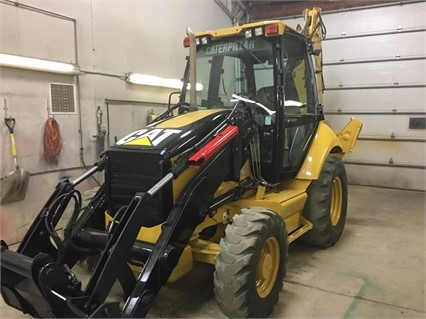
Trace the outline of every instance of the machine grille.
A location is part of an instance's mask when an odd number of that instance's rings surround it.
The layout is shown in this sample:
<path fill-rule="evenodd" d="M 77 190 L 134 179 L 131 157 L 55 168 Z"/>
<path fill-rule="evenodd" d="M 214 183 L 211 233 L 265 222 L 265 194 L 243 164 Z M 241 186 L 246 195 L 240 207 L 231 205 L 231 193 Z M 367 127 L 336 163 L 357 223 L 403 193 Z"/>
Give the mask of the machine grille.
<path fill-rule="evenodd" d="M 106 188 L 108 199 L 110 215 L 114 216 L 120 207 L 128 205 L 133 197 L 138 192 L 146 192 L 162 178 L 169 168 L 167 163 L 160 154 L 153 154 L 144 152 L 139 150 L 112 148 L 108 152 L 108 167 L 106 171 Z M 146 208 L 143 212 L 144 216 L 144 221 L 142 226 L 149 227 L 156 225 L 165 221 L 172 206 L 172 188 L 171 183 L 161 190 L 147 203 Z"/>

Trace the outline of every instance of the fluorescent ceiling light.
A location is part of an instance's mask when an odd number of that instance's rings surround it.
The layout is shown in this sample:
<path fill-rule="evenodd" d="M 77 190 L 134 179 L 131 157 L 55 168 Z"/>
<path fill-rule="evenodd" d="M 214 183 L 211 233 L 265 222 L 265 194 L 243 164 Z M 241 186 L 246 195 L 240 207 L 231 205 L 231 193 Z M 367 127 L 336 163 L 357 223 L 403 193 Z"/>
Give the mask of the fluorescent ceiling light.
<path fill-rule="evenodd" d="M 164 87 L 176 89 L 180 89 L 182 87 L 182 83 L 180 80 L 163 78 L 155 76 L 133 73 L 129 73 L 126 79 L 127 81 L 135 84 L 146 85 Z"/>
<path fill-rule="evenodd" d="M 126 76 L 126 81 L 136 84 L 161 87 L 176 89 L 181 89 L 183 84 L 181 80 L 165 78 L 154 76 L 142 74 L 132 73 L 128 73 Z M 196 90 L 200 92 L 203 88 L 203 85 L 197 82 L 196 86 Z M 188 83 L 188 89 L 190 87 Z"/>
<path fill-rule="evenodd" d="M 26 69 L 29 70 L 48 72 L 66 74 L 79 74 L 80 72 L 79 67 L 72 64 L 52 61 L 26 57 L 13 55 L 5 54 L 0 53 L 0 66 L 6 67 Z"/>

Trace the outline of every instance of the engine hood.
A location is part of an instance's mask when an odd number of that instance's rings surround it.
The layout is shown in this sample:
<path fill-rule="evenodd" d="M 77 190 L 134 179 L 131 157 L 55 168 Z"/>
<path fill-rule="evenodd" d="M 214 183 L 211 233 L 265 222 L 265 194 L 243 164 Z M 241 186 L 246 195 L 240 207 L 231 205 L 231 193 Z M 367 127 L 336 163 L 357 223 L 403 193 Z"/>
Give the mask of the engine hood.
<path fill-rule="evenodd" d="M 158 122 L 133 132 L 120 139 L 111 149 L 134 150 L 141 150 L 151 153 L 160 153 L 167 154 L 172 157 L 182 152 L 191 147 L 210 132 L 221 122 L 226 118 L 231 110 L 217 109 L 211 109 L 207 110 L 201 110 L 180 115 Z"/>

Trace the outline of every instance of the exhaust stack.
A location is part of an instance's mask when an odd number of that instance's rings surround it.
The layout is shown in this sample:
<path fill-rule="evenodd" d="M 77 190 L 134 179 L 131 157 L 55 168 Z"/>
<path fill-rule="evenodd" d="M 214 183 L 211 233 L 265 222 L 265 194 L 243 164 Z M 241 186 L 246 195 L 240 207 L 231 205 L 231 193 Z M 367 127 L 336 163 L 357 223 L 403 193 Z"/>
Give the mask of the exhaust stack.
<path fill-rule="evenodd" d="M 189 68 L 190 98 L 190 106 L 195 108 L 197 106 L 196 87 L 196 39 L 195 34 L 192 30 L 191 28 L 187 27 L 187 28 L 186 32 L 189 39 L 189 46 L 190 50 L 189 57 Z"/>

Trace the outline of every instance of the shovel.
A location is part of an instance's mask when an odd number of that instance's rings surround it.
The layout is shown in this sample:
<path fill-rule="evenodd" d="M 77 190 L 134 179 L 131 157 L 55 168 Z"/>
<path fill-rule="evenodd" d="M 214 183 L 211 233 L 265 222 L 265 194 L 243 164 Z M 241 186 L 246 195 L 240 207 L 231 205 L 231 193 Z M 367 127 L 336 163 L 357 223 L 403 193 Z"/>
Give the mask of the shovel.
<path fill-rule="evenodd" d="M 29 179 L 29 172 L 19 167 L 17 157 L 16 147 L 14 137 L 14 133 L 15 119 L 11 117 L 5 119 L 5 123 L 9 130 L 11 142 L 12 154 L 15 166 L 15 170 L 9 173 L 0 179 L 0 205 L 6 204 L 25 199 L 27 191 Z"/>

